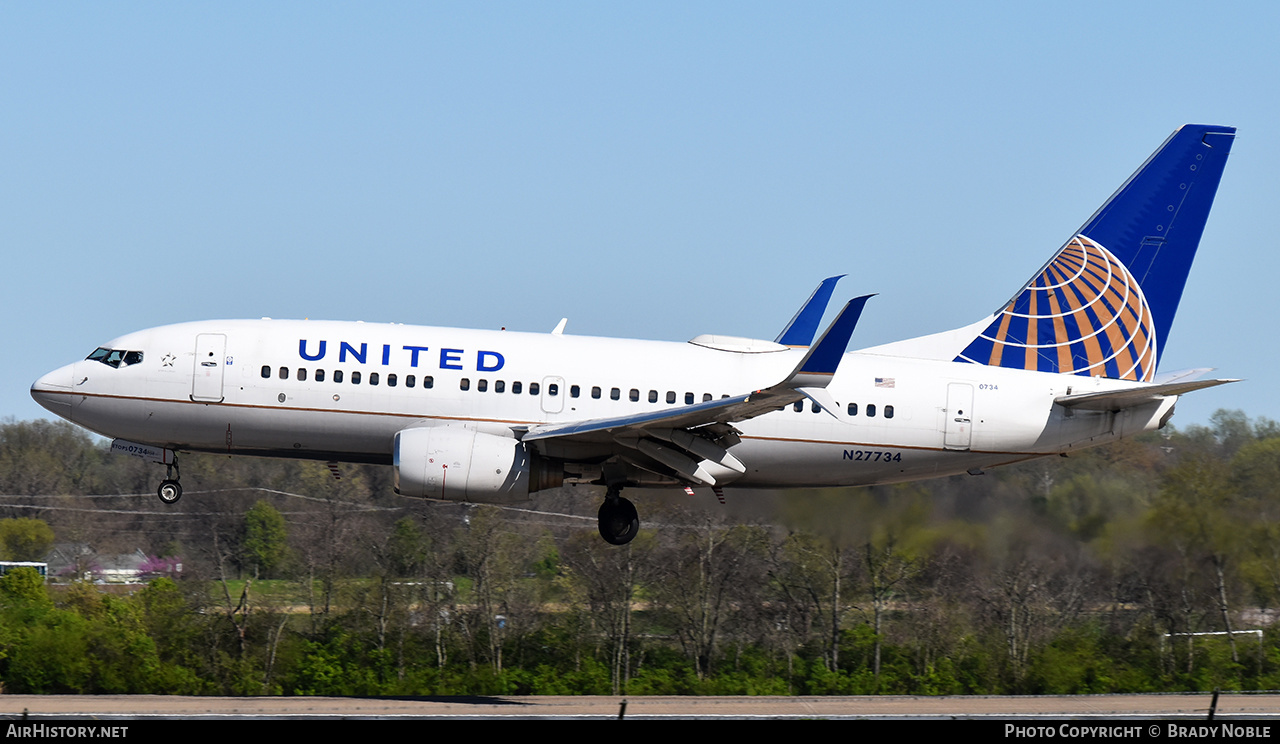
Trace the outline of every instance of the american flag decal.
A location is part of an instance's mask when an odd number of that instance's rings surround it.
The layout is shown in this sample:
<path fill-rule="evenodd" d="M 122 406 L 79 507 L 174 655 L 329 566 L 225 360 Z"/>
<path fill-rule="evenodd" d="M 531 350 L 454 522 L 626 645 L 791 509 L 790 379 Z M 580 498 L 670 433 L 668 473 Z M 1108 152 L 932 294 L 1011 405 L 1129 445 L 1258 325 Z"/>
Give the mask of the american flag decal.
<path fill-rule="evenodd" d="M 891 378 L 875 377 L 875 387 L 884 388 L 895 388 L 895 378 Z"/>

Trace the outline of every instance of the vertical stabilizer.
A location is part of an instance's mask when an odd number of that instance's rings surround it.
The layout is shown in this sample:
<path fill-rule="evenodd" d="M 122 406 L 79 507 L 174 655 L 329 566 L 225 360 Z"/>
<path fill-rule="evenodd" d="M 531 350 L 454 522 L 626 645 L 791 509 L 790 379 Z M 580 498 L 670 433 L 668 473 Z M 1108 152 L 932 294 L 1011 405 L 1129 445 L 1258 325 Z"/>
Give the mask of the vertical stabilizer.
<path fill-rule="evenodd" d="M 996 313 L 982 331 L 955 357 L 955 361 L 1040 371 L 1150 381 L 1154 376 L 1234 138 L 1234 127 L 1187 124 L 1178 130 L 1138 169 L 1005 307 Z"/>

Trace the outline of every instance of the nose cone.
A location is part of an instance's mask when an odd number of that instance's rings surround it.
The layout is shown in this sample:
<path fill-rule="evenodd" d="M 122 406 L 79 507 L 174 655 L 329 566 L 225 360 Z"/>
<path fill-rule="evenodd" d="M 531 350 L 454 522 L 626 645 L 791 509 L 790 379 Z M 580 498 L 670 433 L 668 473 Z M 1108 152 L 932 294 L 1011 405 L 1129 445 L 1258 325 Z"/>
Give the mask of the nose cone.
<path fill-rule="evenodd" d="M 47 410 L 67 420 L 72 420 L 72 397 L 74 365 L 68 365 L 51 372 L 38 379 L 31 387 L 31 394 L 34 400 Z"/>

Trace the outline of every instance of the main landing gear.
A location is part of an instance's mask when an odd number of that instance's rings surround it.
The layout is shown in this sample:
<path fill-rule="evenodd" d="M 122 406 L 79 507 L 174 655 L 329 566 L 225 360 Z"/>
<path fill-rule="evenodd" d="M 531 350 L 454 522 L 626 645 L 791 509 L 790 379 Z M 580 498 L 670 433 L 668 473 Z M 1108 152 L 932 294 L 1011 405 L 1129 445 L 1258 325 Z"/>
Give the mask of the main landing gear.
<path fill-rule="evenodd" d="M 177 503 L 181 499 L 183 491 L 179 481 L 180 475 L 175 457 L 174 462 L 170 464 L 166 464 L 167 470 L 167 474 L 166 479 L 161 482 L 157 491 L 160 501 L 167 505 L 172 505 Z"/>
<path fill-rule="evenodd" d="M 621 486 L 610 486 L 607 490 L 605 500 L 598 511 L 598 527 L 601 537 L 607 542 L 614 545 L 625 545 L 635 537 L 639 529 L 638 513 L 630 501 L 620 496 Z"/>

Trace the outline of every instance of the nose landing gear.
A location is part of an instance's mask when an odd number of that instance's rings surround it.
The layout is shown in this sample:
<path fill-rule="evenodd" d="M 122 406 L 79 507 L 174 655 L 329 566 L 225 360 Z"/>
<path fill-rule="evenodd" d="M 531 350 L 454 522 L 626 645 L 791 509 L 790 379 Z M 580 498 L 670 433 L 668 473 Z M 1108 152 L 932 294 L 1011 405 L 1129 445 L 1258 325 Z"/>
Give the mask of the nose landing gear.
<path fill-rule="evenodd" d="M 607 542 L 614 545 L 623 545 L 629 543 L 638 533 L 639 525 L 638 514 L 632 502 L 620 496 L 621 486 L 608 486 L 606 497 L 598 512 L 598 527 L 601 537 Z"/>
<path fill-rule="evenodd" d="M 161 482 L 157 491 L 160 501 L 167 505 L 172 505 L 177 503 L 181 499 L 183 491 L 179 481 L 180 475 L 177 463 L 175 458 L 173 463 L 166 465 L 167 469 L 167 474 L 166 479 Z"/>

